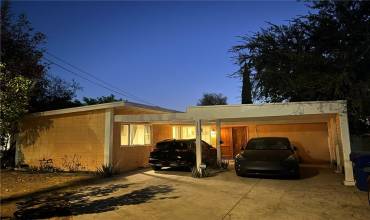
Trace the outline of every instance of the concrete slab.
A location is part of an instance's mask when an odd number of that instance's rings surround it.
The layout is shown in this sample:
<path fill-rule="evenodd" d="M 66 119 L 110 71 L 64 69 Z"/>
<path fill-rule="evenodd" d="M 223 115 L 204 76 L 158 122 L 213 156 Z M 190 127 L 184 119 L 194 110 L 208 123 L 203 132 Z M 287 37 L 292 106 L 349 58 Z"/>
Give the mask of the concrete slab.
<path fill-rule="evenodd" d="M 48 217 L 69 217 L 69 219 L 370 219 L 370 207 L 367 202 L 367 193 L 358 191 L 355 187 L 342 186 L 343 175 L 334 173 L 330 168 L 303 168 L 303 177 L 299 180 L 264 179 L 240 177 L 236 176 L 233 170 L 220 173 L 213 177 L 198 179 L 192 178 L 189 172 L 143 170 L 118 177 L 99 185 L 82 188 L 73 193 L 65 194 L 63 199 L 69 203 L 68 208 L 70 214 L 64 215 L 48 215 Z M 33 213 L 40 211 L 40 202 L 35 207 L 29 206 L 23 208 Z M 58 201 L 62 199 L 54 196 L 64 195 L 59 193 L 50 196 L 46 201 Z"/>

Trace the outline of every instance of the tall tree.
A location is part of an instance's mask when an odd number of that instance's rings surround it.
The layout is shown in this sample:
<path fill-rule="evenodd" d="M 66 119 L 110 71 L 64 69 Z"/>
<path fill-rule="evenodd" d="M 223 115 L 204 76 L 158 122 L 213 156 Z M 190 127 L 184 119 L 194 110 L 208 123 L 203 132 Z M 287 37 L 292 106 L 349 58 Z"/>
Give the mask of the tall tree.
<path fill-rule="evenodd" d="M 217 105 L 226 105 L 227 103 L 227 97 L 223 96 L 220 92 L 219 94 L 215 93 L 204 93 L 202 98 L 201 98 L 197 104 L 199 106 Z"/>
<path fill-rule="evenodd" d="M 242 87 L 242 104 L 251 104 L 252 102 L 252 92 L 251 81 L 250 77 L 251 73 L 250 69 L 247 64 L 245 64 L 241 67 Z"/>
<path fill-rule="evenodd" d="M 0 64 L 0 70 L 1 68 L 0 77 L 0 135 L 0 150 L 8 150 L 10 147 L 11 136 L 17 132 L 19 119 L 27 112 L 27 105 L 32 85 L 31 81 L 22 76 L 11 77 L 10 74 L 7 74 L 7 70 L 3 64 Z"/>
<path fill-rule="evenodd" d="M 77 105 L 74 101 L 76 90 L 80 89 L 77 83 L 73 82 L 69 83 L 56 76 L 51 76 L 48 73 L 49 64 L 43 61 L 44 50 L 43 46 L 45 42 L 46 37 L 43 33 L 34 31 L 25 14 L 21 14 L 17 18 L 11 13 L 9 1 L 3 1 L 1 5 L 1 61 L 6 71 L 7 77 L 16 77 L 21 76 L 32 81 L 33 86 L 29 96 L 27 110 L 31 112 L 48 110 L 69 107 Z"/>
<path fill-rule="evenodd" d="M 239 64 L 247 63 L 251 72 L 252 84 L 254 98 L 269 102 L 292 101 L 335 100 L 343 99 L 347 100 L 350 119 L 351 130 L 356 132 L 364 129 L 370 113 L 370 2 L 362 1 L 320 1 L 311 3 L 309 7 L 317 12 L 295 18 L 286 25 L 278 25 L 272 24 L 251 36 L 242 36 L 242 44 L 233 47 L 232 50 L 236 55 Z"/>
<path fill-rule="evenodd" d="M 73 101 L 76 91 L 79 87 L 75 82 L 69 83 L 57 77 L 52 77 L 47 74 L 48 70 L 48 64 L 42 61 L 43 54 L 43 50 L 42 46 L 45 42 L 45 35 L 39 32 L 35 32 L 24 14 L 20 15 L 16 18 L 11 14 L 9 1 L 2 1 L 1 8 L 1 63 L 0 84 L 1 88 L 0 95 L 0 151 L 5 150 L 4 154 L 7 158 L 2 157 L 1 162 L 8 161 L 14 161 L 14 142 L 8 141 L 17 134 L 19 123 L 26 112 L 39 111 L 62 108 L 80 104 Z"/>

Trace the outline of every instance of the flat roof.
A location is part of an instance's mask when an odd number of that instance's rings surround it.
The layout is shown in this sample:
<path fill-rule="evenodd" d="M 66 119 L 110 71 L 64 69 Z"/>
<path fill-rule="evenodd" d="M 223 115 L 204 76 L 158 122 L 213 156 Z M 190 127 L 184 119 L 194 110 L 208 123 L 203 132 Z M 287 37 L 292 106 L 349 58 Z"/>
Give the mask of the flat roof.
<path fill-rule="evenodd" d="M 187 115 L 186 113 L 204 112 L 205 111 L 207 112 L 212 109 L 214 111 L 233 111 L 233 109 L 251 110 L 256 108 L 265 107 L 270 108 L 274 106 L 279 106 L 290 107 L 304 105 L 302 106 L 316 105 L 314 106 L 323 105 L 334 104 L 345 105 L 347 101 L 343 100 L 338 100 L 334 101 L 313 101 L 295 102 L 273 103 L 247 104 L 218 105 L 208 106 L 192 106 L 188 107 L 185 113 L 178 111 L 157 106 L 146 105 L 139 103 L 125 101 L 121 101 L 99 104 L 82 106 L 78 107 L 67 108 L 33 113 L 29 114 L 29 116 L 47 116 L 63 114 L 80 112 L 112 108 L 125 107 L 123 106 L 145 109 L 152 110 L 165 113 L 174 113 L 179 116 L 183 114 Z"/>
<path fill-rule="evenodd" d="M 115 122 L 163 122 L 174 121 L 181 122 L 199 120 L 197 119 L 206 120 L 217 120 L 221 119 L 226 120 L 246 118 L 274 117 L 277 116 L 288 116 L 311 115 L 346 113 L 347 112 L 346 101 L 342 100 L 336 101 L 321 101 L 299 102 L 252 104 L 226 105 L 200 106 L 188 107 L 186 112 L 182 113 L 147 114 L 133 115 L 115 115 Z"/>

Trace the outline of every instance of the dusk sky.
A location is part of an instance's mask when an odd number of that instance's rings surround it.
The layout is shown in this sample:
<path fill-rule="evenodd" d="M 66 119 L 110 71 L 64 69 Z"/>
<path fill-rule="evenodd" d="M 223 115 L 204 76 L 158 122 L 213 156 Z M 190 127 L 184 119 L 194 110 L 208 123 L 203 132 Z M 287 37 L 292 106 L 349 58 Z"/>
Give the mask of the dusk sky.
<path fill-rule="evenodd" d="M 99 2 L 46 2 L 12 2 L 13 13 L 26 13 L 34 28 L 47 36 L 46 50 L 53 54 L 109 83 L 156 105 L 183 111 L 187 106 L 195 105 L 204 92 L 212 92 L 221 93 L 228 97 L 228 104 L 240 104 L 240 80 L 226 76 L 239 68 L 233 62 L 229 49 L 238 42 L 237 36 L 253 33 L 266 26 L 266 22 L 271 22 L 277 24 L 285 23 L 294 16 L 306 14 L 309 9 L 301 2 L 282 2 L 274 1 L 250 2 Z M 78 99 L 84 96 L 95 97 L 114 93 L 75 76 L 56 66 L 51 65 L 50 74 L 57 75 L 67 80 L 75 79 L 83 88 L 78 94 Z M 79 72 L 62 63 L 57 62 L 75 72 Z M 115 94 L 119 98 L 128 99 L 121 95 Z M 139 100 L 127 98 L 131 101 L 138 102 Z M 83 73 L 78 73 L 86 77 Z"/>

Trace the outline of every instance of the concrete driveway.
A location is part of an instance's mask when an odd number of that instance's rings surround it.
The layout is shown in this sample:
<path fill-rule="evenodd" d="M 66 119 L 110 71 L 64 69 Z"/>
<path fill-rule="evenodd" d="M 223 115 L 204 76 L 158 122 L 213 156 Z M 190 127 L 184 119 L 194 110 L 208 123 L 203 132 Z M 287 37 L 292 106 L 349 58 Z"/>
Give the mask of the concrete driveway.
<path fill-rule="evenodd" d="M 61 217 L 69 219 L 164 219 L 362 219 L 370 219 L 370 207 L 367 202 L 367 193 L 361 192 L 353 187 L 342 186 L 343 175 L 335 174 L 328 168 L 302 168 L 303 176 L 302 180 L 286 180 L 237 177 L 232 169 L 218 174 L 212 177 L 201 179 L 195 179 L 191 177 L 189 172 L 169 171 L 153 171 L 148 169 L 130 173 L 126 175 L 117 177 L 101 184 L 57 192 L 30 199 L 19 204 L 18 216 L 41 218 L 57 218 Z"/>

